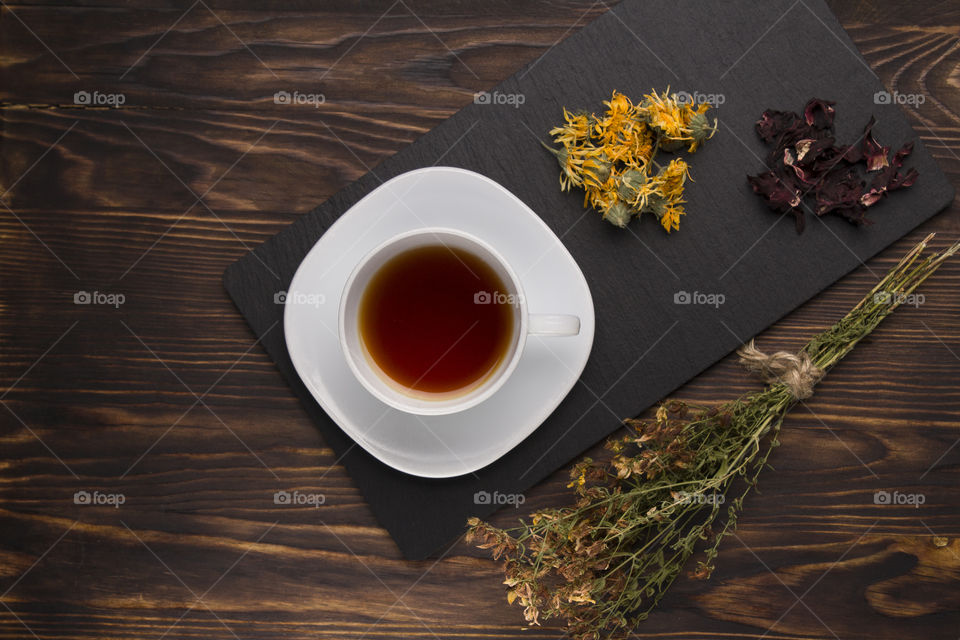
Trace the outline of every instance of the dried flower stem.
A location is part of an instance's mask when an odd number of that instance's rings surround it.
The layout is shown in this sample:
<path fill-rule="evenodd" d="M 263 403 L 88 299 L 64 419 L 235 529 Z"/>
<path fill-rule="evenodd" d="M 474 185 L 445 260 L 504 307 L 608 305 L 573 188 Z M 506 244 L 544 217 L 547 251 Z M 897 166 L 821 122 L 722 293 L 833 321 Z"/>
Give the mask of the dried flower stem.
<path fill-rule="evenodd" d="M 692 576 L 708 579 L 722 539 L 734 529 L 745 497 L 755 485 L 778 440 L 779 429 L 787 413 L 798 401 L 787 384 L 776 382 L 759 391 L 712 408 L 691 406 L 675 400 L 661 404 L 653 421 L 626 420 L 631 434 L 609 440 L 607 447 L 615 454 L 608 463 L 596 463 L 587 457 L 576 464 L 570 474 L 577 499 L 575 506 L 538 511 L 517 527 L 504 531 L 472 517 L 467 538 L 503 560 L 508 602 L 520 604 L 530 625 L 551 617 L 563 617 L 572 638 L 587 639 L 625 635 L 655 607 L 695 552 L 701 557 Z M 932 234 L 915 247 L 839 322 L 811 339 L 801 351 L 825 373 L 843 359 L 947 259 L 960 249 L 960 242 L 942 252 L 922 257 Z M 721 505 L 727 503 L 726 518 L 720 518 Z"/>

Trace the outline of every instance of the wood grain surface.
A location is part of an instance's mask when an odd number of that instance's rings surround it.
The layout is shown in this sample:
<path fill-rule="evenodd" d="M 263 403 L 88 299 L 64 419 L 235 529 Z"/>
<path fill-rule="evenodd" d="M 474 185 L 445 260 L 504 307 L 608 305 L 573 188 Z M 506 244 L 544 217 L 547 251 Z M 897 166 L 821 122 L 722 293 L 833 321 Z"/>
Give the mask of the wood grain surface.
<path fill-rule="evenodd" d="M 610 7 L 602 2 L 292 1 L 276 7 L 244 0 L 180 2 L 133 0 L 129 2 L 5 2 L 0 9 L 0 534 L 0 638 L 556 638 L 556 623 L 525 631 L 519 609 L 506 607 L 497 565 L 460 541 L 434 561 L 404 562 L 221 289 L 222 270 L 247 251 L 493 86 Z M 960 265 L 954 261 L 925 285 L 923 305 L 900 310 L 840 366 L 784 425 L 783 443 L 746 510 L 736 537 L 726 541 L 711 581 L 682 580 L 636 635 L 640 638 L 958 638 L 960 629 Z M 832 0 L 831 6 L 889 90 L 923 96 L 923 104 L 906 108 L 921 138 L 960 185 L 960 1 Z M 905 249 L 931 230 L 940 246 L 960 236 L 956 204 L 763 334 L 760 344 L 789 350 L 842 315 Z M 723 401 L 757 386 L 727 358 L 676 394 L 700 402 Z M 527 494 L 523 508 L 497 514 L 501 525 L 533 509 L 565 502 L 565 470 Z M 118 108 L 73 104 L 77 91 L 124 94 Z M 273 104 L 279 90 L 325 95 L 320 107 Z M 923 495 L 923 506 L 874 504 L 877 490 Z M 274 504 L 277 490 L 324 496 L 320 506 Z M 123 295 L 123 304 L 73 304 L 80 291 Z M 122 494 L 123 504 L 75 504 L 78 490 L 103 501 Z"/>

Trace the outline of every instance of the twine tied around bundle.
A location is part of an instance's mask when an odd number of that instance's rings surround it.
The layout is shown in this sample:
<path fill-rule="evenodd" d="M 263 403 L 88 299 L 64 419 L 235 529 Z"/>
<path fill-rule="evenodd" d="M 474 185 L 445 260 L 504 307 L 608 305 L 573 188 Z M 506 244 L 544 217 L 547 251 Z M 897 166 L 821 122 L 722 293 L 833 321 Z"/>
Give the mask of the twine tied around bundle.
<path fill-rule="evenodd" d="M 756 347 L 752 339 L 738 350 L 741 364 L 748 370 L 757 374 L 766 382 L 771 384 L 782 383 L 798 401 L 811 397 L 815 386 L 825 374 L 824 370 L 814 365 L 809 355 L 802 351 L 796 355 L 782 350 L 768 355 Z"/>

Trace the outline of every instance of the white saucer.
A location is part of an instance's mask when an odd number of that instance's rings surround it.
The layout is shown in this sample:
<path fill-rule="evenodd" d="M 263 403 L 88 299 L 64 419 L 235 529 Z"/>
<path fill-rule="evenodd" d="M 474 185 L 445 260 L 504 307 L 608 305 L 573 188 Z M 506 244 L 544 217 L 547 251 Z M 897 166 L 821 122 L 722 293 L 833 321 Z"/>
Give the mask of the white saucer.
<path fill-rule="evenodd" d="M 526 438 L 551 414 L 575 384 L 589 357 L 594 335 L 594 309 L 588 285 L 576 262 L 552 231 L 530 208 L 499 184 L 479 174 L 458 168 L 432 167 L 404 173 L 379 186 L 343 214 L 318 241 L 299 266 L 287 293 L 284 320 L 286 345 L 295 368 L 312 395 L 339 427 L 372 455 L 389 466 L 412 475 L 437 478 L 452 477 L 475 471 L 497 460 Z M 471 233 L 495 247 L 519 275 L 531 313 L 574 314 L 581 318 L 581 332 L 573 337 L 530 337 L 516 370 L 504 386 L 482 404 L 457 414 L 421 417 L 393 409 L 370 394 L 352 375 L 338 345 L 338 308 L 343 287 L 354 266 L 368 252 L 393 235 L 428 226 L 451 227 Z"/>

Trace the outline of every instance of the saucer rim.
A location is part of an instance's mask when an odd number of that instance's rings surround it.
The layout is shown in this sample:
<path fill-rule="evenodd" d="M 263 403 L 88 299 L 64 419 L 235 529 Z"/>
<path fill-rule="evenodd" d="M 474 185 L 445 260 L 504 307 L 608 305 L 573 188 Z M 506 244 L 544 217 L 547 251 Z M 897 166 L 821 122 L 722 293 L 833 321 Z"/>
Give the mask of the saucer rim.
<path fill-rule="evenodd" d="M 288 286 L 289 290 L 284 310 L 284 332 L 286 348 L 297 375 L 326 414 L 348 437 L 380 462 L 394 469 L 413 476 L 438 479 L 453 478 L 473 473 L 499 460 L 536 431 L 564 400 L 579 380 L 592 352 L 595 335 L 595 309 L 589 285 L 579 265 L 557 235 L 531 208 L 508 189 L 485 175 L 458 167 L 432 166 L 412 170 L 399 174 L 377 186 L 343 213 L 316 241 L 301 261 Z M 516 436 L 505 441 L 489 455 L 478 462 L 466 464 L 453 452 L 446 464 L 419 466 L 415 457 L 404 455 L 394 457 L 386 447 L 374 444 L 367 440 L 364 433 L 353 425 L 350 417 L 332 409 L 339 404 L 334 402 L 331 395 L 316 387 L 308 374 L 311 364 L 318 370 L 317 363 L 296 354 L 290 339 L 294 310 L 289 293 L 298 290 L 295 286 L 323 240 L 354 216 L 364 202 L 396 182 L 407 180 L 425 174 L 459 174 L 482 183 L 504 195 L 518 208 L 536 221 L 538 230 L 549 235 L 567 256 L 559 258 L 569 261 L 581 279 L 585 296 L 583 308 L 576 311 L 581 317 L 581 335 L 586 336 L 584 347 L 573 368 L 565 367 L 570 371 L 569 382 L 533 405 L 523 427 L 515 430 Z M 451 419 L 458 414 L 415 416 L 434 437 L 438 437 L 426 422 L 436 419 Z M 360 384 L 360 388 L 370 401 L 384 404 Z M 410 227 L 408 231 L 435 226 L 431 223 Z M 343 292 L 342 287 L 334 301 L 339 306 Z M 491 398 L 487 398 L 484 402 L 474 406 L 473 410 L 482 408 Z M 564 362 L 552 350 L 548 349 L 559 362 Z M 459 462 L 454 470 L 450 461 Z M 339 353 L 339 334 L 335 339 Z M 523 275 L 517 278 L 524 285 Z M 496 248 L 491 241 L 484 239 L 487 243 Z M 511 378 L 507 384 L 516 384 Z M 391 406 L 390 411 L 400 411 Z"/>

